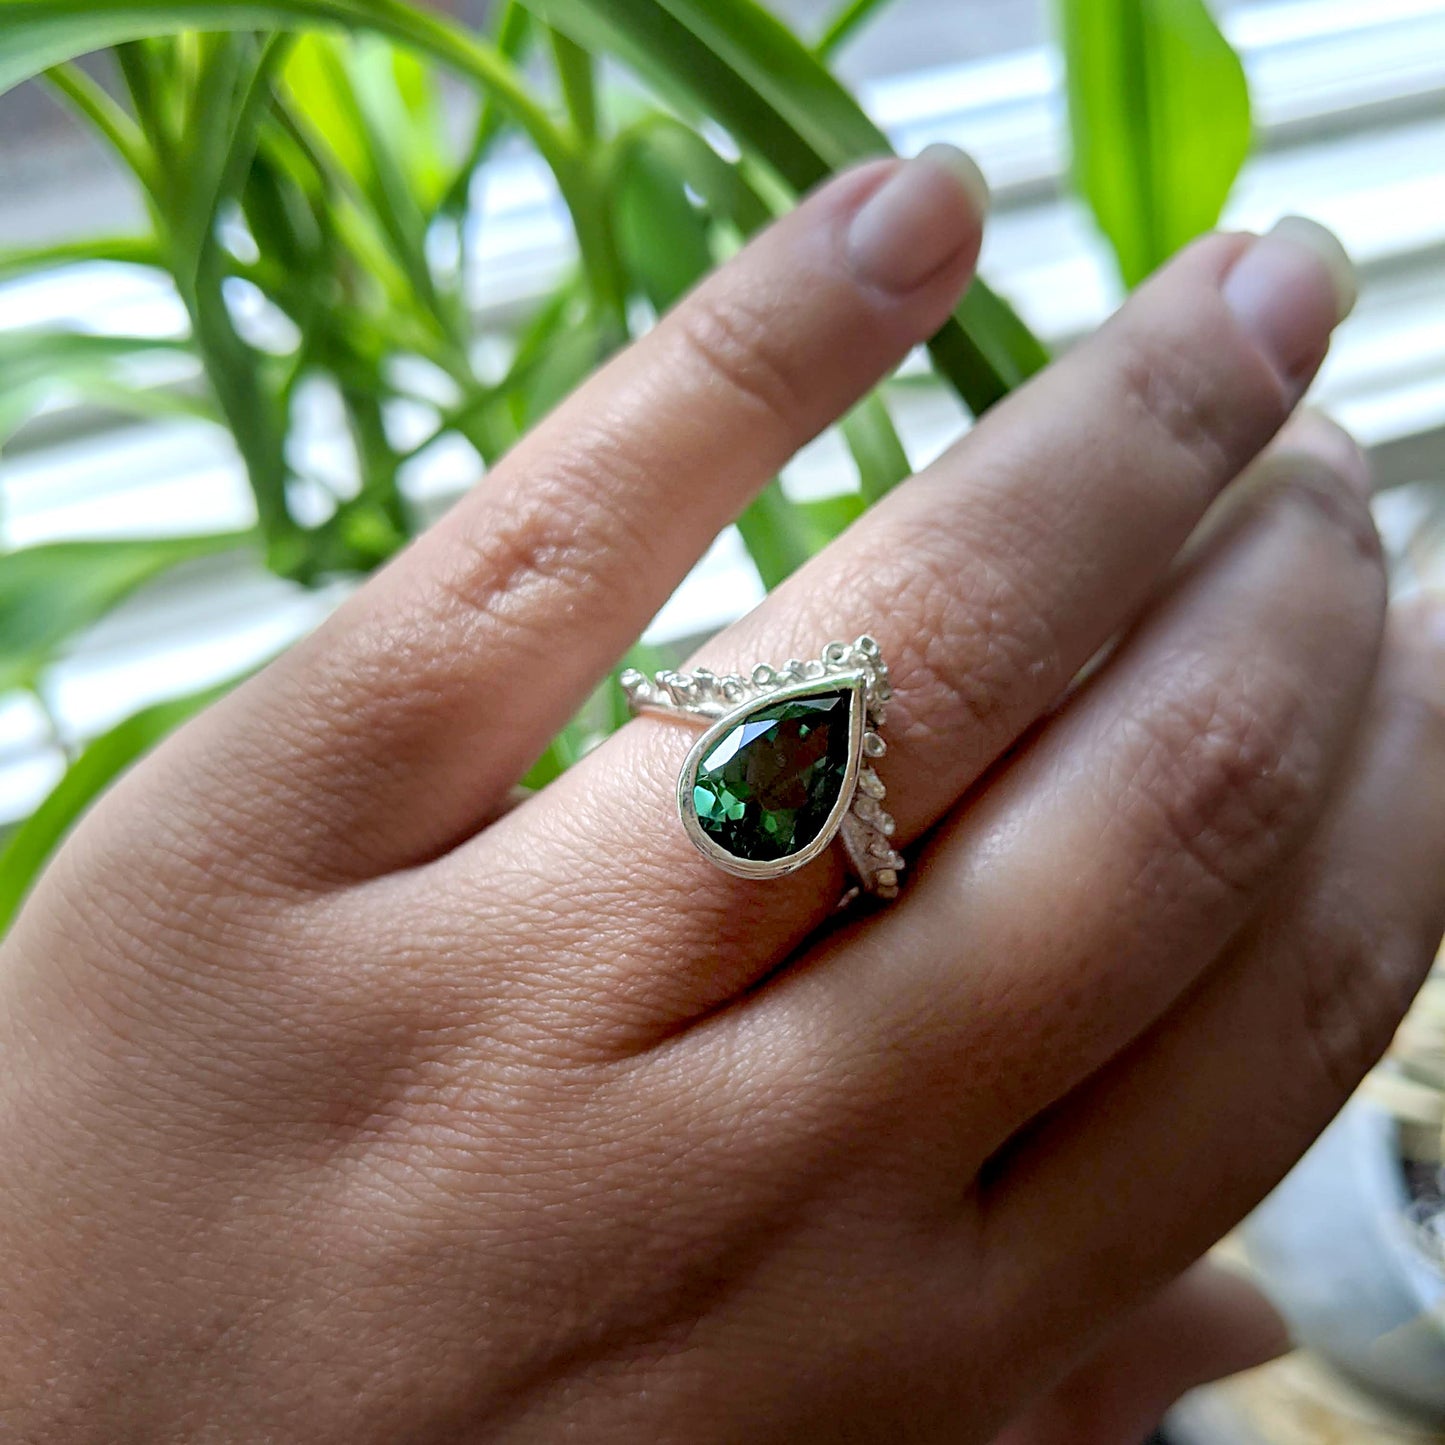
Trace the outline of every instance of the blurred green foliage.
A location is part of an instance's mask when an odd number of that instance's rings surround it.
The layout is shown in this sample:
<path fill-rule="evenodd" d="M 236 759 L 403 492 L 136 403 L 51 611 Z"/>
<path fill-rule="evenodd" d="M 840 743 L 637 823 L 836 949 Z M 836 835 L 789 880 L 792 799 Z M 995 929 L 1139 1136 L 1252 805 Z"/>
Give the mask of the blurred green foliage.
<path fill-rule="evenodd" d="M 242 535 L 68 543 L 0 553 L 0 688 L 36 687 L 76 633 L 176 562 L 244 546 L 299 587 L 370 572 L 414 534 L 421 522 L 400 481 L 407 463 L 435 440 L 461 437 L 489 467 L 559 399 L 761 225 L 832 171 L 889 147 L 827 65 L 887 0 L 847 0 L 814 39 L 800 37 L 754 0 L 499 0 L 485 35 L 398 0 L 0 0 L 0 90 L 41 74 L 128 169 L 146 203 L 150 231 L 0 255 L 0 278 L 106 260 L 168 275 L 190 323 L 178 340 L 48 331 L 0 332 L 0 444 L 58 395 L 78 393 L 113 409 L 199 416 L 230 434 L 255 499 L 256 526 Z M 1199 108 L 1230 91 L 1227 49 L 1195 0 L 1063 0 L 1079 178 L 1130 281 L 1214 217 L 1240 157 L 1234 120 L 1215 156 Z M 485 169 L 500 142 L 527 144 L 550 168 L 576 234 L 577 264 L 549 297 L 500 337 L 507 364 L 485 367 L 469 298 Z M 853 492 L 802 505 L 771 483 L 738 522 L 765 585 L 777 583 L 907 475 L 908 461 L 880 389 L 839 426 L 857 473 Z M 78 813 L 136 756 L 218 693 L 213 689 L 149 708 L 88 745 L 41 810 L 7 837 L 0 859 L 0 929 Z M 1004 301 L 979 282 L 931 344 L 934 375 L 977 414 L 1038 370 L 1046 354 Z M 322 382 L 337 396 L 356 461 L 354 485 L 308 476 L 290 447 L 301 386 Z M 528 781 L 541 786 L 623 718 L 615 694 L 600 694 L 540 759 Z M 161 353 L 199 363 L 199 388 L 142 382 L 137 363 Z M 422 445 L 397 443 L 388 415 L 398 401 L 433 418 Z M 74 59 L 108 47 L 116 83 L 102 87 Z M 650 100 L 598 78 L 604 59 L 641 81 Z M 271 321 L 262 334 L 240 322 L 238 296 Z M 453 123 L 460 89 L 471 101 L 465 135 Z"/>
<path fill-rule="evenodd" d="M 1060 30 L 1064 48 L 1075 182 L 1114 250 L 1125 285 L 1134 286 L 1189 240 L 1215 226 L 1252 139 L 1250 100 L 1243 67 L 1202 0 L 1060 0 Z"/>

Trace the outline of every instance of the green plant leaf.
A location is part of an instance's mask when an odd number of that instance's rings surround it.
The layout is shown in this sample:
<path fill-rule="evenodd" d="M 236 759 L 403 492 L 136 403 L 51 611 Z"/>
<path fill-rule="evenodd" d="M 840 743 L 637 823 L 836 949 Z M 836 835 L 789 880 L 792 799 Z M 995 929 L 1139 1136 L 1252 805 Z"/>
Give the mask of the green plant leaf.
<path fill-rule="evenodd" d="M 427 214 L 439 203 L 447 176 L 430 73 L 415 55 L 369 35 L 339 38 L 313 32 L 297 41 L 285 69 L 287 89 L 296 110 L 310 125 L 314 147 L 333 153 L 341 169 L 369 205 L 405 270 L 421 272 L 419 290 L 429 289 L 423 267 Z"/>
<path fill-rule="evenodd" d="M 1250 102 L 1244 69 L 1202 0 L 1058 0 L 1067 71 L 1075 182 L 1112 246 L 1125 284 L 1135 285 L 1183 245 L 1215 224 L 1247 153 L 1251 135 Z"/>
<path fill-rule="evenodd" d="M 574 174 L 579 160 L 548 115 L 531 96 L 523 79 L 499 53 L 451 22 L 399 0 L 0 0 L 0 94 L 52 66 L 90 52 L 144 38 L 185 31 L 258 30 L 269 28 L 324 27 L 374 30 L 433 56 L 488 87 L 527 130 L 547 160 L 567 179 Z"/>
<path fill-rule="evenodd" d="M 148 179 L 151 166 L 151 157 L 140 129 L 119 104 L 93 79 L 78 67 L 63 65 L 51 70 L 46 77 L 55 89 L 110 146 L 123 163 L 138 177 Z"/>
<path fill-rule="evenodd" d="M 544 751 L 523 777 L 519 785 L 524 790 L 539 791 L 564 773 L 580 759 L 584 750 L 581 730 L 576 724 L 568 724 L 553 738 Z"/>
<path fill-rule="evenodd" d="M 751 0 L 528 0 L 531 9 L 550 24 L 570 32 L 590 48 L 612 50 L 690 112 L 710 115 L 766 160 L 799 191 L 816 183 L 838 166 L 861 156 L 888 152 L 886 139 L 837 80 L 782 23 Z"/>
<path fill-rule="evenodd" d="M 99 619 L 124 597 L 179 562 L 243 546 L 250 540 L 249 533 L 230 533 L 159 539 L 56 542 L 0 554 L 0 691 L 30 684 L 67 638 Z"/>
<path fill-rule="evenodd" d="M 678 155 L 659 142 L 668 132 L 650 126 L 630 134 L 619 148 L 613 185 L 616 230 L 623 263 L 640 291 L 659 313 L 672 305 L 714 265 L 707 219 L 688 196 L 686 175 L 678 168 Z"/>
<path fill-rule="evenodd" d="M 159 338 L 119 336 L 41 328 L 23 328 L 0 333 L 0 445 L 54 396 L 69 387 L 81 387 L 89 395 L 135 411 L 204 411 L 203 407 L 180 396 L 133 387 L 125 381 L 125 366 L 148 354 L 190 355 L 183 342 Z"/>
<path fill-rule="evenodd" d="M 716 219 L 725 219 L 733 225 L 741 237 L 749 237 L 767 225 L 784 208 L 772 209 L 739 162 L 726 159 L 697 131 L 660 112 L 649 119 L 649 145 L 661 156 L 666 158 L 702 199 L 708 212 Z"/>
<path fill-rule="evenodd" d="M 219 425 L 224 424 L 209 397 L 187 386 L 149 386 L 133 384 L 97 372 L 72 378 L 77 394 L 87 405 L 100 409 L 108 408 L 121 416 L 195 419 Z M 49 384 L 35 387 L 31 392 L 0 397 L 0 448 L 53 397 L 57 388 Z"/>
<path fill-rule="evenodd" d="M 852 161 L 888 149 L 882 133 L 802 42 L 754 0 L 526 0 L 539 17 L 594 49 L 600 44 L 636 66 L 671 97 L 717 118 L 744 146 L 801 192 Z M 432 55 L 492 89 L 531 136 L 556 175 L 574 219 L 591 282 L 603 307 L 620 312 L 620 298 L 604 204 L 582 154 L 535 100 L 506 58 L 451 23 L 394 0 L 100 0 L 0 0 L 0 91 L 50 65 L 105 45 L 160 31 L 304 25 L 374 29 Z M 931 345 L 939 368 L 974 412 L 980 412 L 1045 364 L 1044 350 L 1001 299 L 977 282 Z"/>
<path fill-rule="evenodd" d="M 610 347 L 610 331 L 590 318 L 571 328 L 543 350 L 532 365 L 512 379 L 519 435 L 529 430 L 583 382 L 605 359 Z"/>
<path fill-rule="evenodd" d="M 55 378 L 93 370 L 109 370 L 146 354 L 185 353 L 185 344 L 174 339 L 116 335 L 35 327 L 0 332 L 0 396 Z"/>
<path fill-rule="evenodd" d="M 429 211 L 437 208 L 453 178 L 453 165 L 449 157 L 446 118 L 434 68 L 413 50 L 389 44 L 375 44 L 357 60 L 368 100 L 375 106 L 374 121 L 392 140 L 392 147 L 405 161 L 408 177 L 419 200 Z M 372 82 L 373 71 L 379 75 L 378 81 Z"/>
<path fill-rule="evenodd" d="M 464 436 L 490 468 L 519 440 L 527 429 L 605 359 L 610 330 L 587 306 L 580 284 L 575 277 L 551 294 L 522 328 L 509 370 L 494 386 L 484 388 L 444 415 L 437 429 L 403 455 L 408 461 L 449 431 Z"/>
<path fill-rule="evenodd" d="M 164 263 L 153 238 L 122 236 L 74 240 L 33 247 L 0 250 L 0 279 L 87 263 L 115 263 L 157 268 Z"/>
<path fill-rule="evenodd" d="M 488 90 L 482 96 L 472 140 L 466 158 L 438 207 L 439 214 L 459 218 L 466 210 L 472 179 L 504 127 L 506 113 L 496 102 L 495 96 Z M 519 62 L 525 55 L 533 39 L 533 23 L 530 15 L 518 0 L 504 0 L 493 11 L 494 44 L 499 56 L 510 62 Z"/>
<path fill-rule="evenodd" d="M 198 82 L 202 93 L 192 108 L 184 167 L 173 167 L 174 194 L 167 207 L 172 255 L 171 264 L 183 295 L 193 294 L 208 254 L 215 244 L 214 229 L 222 204 L 233 196 L 251 166 L 255 152 L 258 127 L 269 97 L 271 72 L 282 59 L 291 41 L 288 35 L 272 35 L 257 44 L 248 36 L 206 37 L 211 41 Z"/>
<path fill-rule="evenodd" d="M 866 511 L 867 503 L 859 492 L 845 492 L 831 496 L 811 499 L 795 503 L 815 539 L 814 550 L 820 550 L 844 531 Z"/>
<path fill-rule="evenodd" d="M 238 199 L 254 236 L 264 239 L 264 250 L 250 277 L 297 325 L 304 338 L 303 351 L 336 346 L 376 364 L 387 349 L 415 349 L 425 355 L 436 334 L 417 304 L 417 293 L 366 202 L 343 170 L 333 148 L 318 149 L 312 144 L 313 128 L 292 112 L 284 95 L 276 96 L 274 113 L 260 134 L 258 150 Z M 328 365 L 341 360 L 328 355 Z"/>
<path fill-rule="evenodd" d="M 238 332 L 224 289 L 235 264 L 216 239 L 216 220 L 253 168 L 257 129 L 270 97 L 270 67 L 289 43 L 289 35 L 232 34 L 219 30 L 128 42 L 115 51 L 151 159 L 142 178 L 157 230 L 157 241 L 191 322 L 191 348 L 204 369 L 214 399 L 242 456 L 274 565 L 293 569 L 297 528 L 287 506 L 286 415 L 271 383 L 277 369 Z M 0 61 L 11 35 L 0 29 Z M 0 10 L 0 26 L 15 2 L 8 0 Z M 22 37 L 27 29 L 22 18 L 16 25 Z"/>
<path fill-rule="evenodd" d="M 582 141 L 591 142 L 598 138 L 598 112 L 596 79 L 591 55 L 565 33 L 553 30 L 550 35 L 554 65 L 568 114 L 575 132 Z"/>
<path fill-rule="evenodd" d="M 826 497 L 798 501 L 788 498 L 776 479 L 761 492 L 738 519 L 737 527 L 765 587 L 770 590 L 830 543 L 865 512 L 868 504 L 858 491 L 846 492 Z"/>
<path fill-rule="evenodd" d="M 482 86 L 527 134 L 551 169 L 573 220 L 582 261 L 596 304 L 612 318 L 619 336 L 625 332 L 623 287 L 599 177 L 590 152 L 534 97 L 525 78 L 504 54 L 452 21 L 401 0 L 120 0 L 0 0 L 0 93 L 39 70 L 85 52 L 147 36 L 234 30 L 317 28 L 372 31 L 422 52 Z M 155 85 L 143 41 L 118 51 L 139 110 L 174 111 L 173 86 Z M 294 540 L 278 498 L 274 463 L 263 466 L 264 485 L 256 487 L 255 466 L 247 461 L 272 542 L 272 556 L 279 564 L 294 551 Z M 240 420 L 229 396 L 221 398 L 228 415 Z M 255 451 L 274 448 L 265 436 Z"/>
<path fill-rule="evenodd" d="M 847 0 L 825 26 L 813 49 L 820 59 L 827 60 L 848 41 L 881 9 L 887 4 L 889 0 Z"/>
<path fill-rule="evenodd" d="M 840 429 L 858 468 L 861 501 L 866 504 L 874 502 L 905 480 L 911 473 L 909 459 L 895 428 L 886 404 L 875 390 L 841 420 Z"/>
<path fill-rule="evenodd" d="M 628 651 L 618 669 L 595 690 L 577 714 L 552 741 L 523 779 L 521 786 L 534 792 L 547 785 L 576 763 L 600 739 L 616 731 L 629 720 L 630 713 L 625 694 L 619 684 L 617 674 L 625 668 L 634 668 L 650 676 L 659 670 L 678 666 L 682 660 L 682 647 L 678 645 L 660 646 L 639 641 Z"/>
<path fill-rule="evenodd" d="M 187 696 L 162 702 L 136 713 L 97 738 L 84 748 L 37 810 L 8 836 L 0 853 L 0 935 L 7 930 L 38 875 L 89 805 L 126 769 L 184 722 L 234 686 L 237 679 Z"/>
<path fill-rule="evenodd" d="M 822 541 L 814 524 L 795 502 L 786 496 L 779 481 L 775 478 L 752 500 L 737 521 L 737 528 L 765 589 L 772 590 L 819 550 Z"/>
<path fill-rule="evenodd" d="M 849 163 L 890 150 L 886 139 L 843 86 L 792 32 L 753 0 L 525 0 L 540 18 L 593 48 L 607 48 L 635 68 L 687 114 L 706 114 L 718 120 L 752 155 L 774 169 L 799 194 Z M 975 414 L 993 403 L 1044 365 L 1047 354 L 1008 307 L 981 282 L 974 283 L 956 315 L 930 344 L 939 368 Z"/>

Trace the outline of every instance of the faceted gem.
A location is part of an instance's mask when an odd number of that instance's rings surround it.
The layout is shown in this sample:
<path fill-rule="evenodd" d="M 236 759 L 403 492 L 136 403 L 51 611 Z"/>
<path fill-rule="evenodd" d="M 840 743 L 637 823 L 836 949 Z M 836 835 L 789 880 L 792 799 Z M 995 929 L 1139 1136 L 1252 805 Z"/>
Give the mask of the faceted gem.
<path fill-rule="evenodd" d="M 795 854 L 819 836 L 838 801 L 850 764 L 850 712 L 857 694 L 850 688 L 759 706 L 724 735 L 699 762 L 692 796 L 700 828 L 720 847 L 737 858 L 755 861 L 774 861 Z"/>

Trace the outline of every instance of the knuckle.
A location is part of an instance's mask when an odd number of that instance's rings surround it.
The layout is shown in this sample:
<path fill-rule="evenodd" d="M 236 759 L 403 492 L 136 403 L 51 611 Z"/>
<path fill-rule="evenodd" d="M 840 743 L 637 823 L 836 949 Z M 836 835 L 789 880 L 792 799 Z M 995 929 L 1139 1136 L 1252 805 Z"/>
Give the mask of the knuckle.
<path fill-rule="evenodd" d="M 1352 554 L 1375 566 L 1383 562 L 1382 544 L 1367 502 L 1361 494 L 1324 461 L 1302 453 L 1287 453 L 1268 459 L 1260 465 L 1261 486 L 1258 494 L 1267 505 L 1288 506 L 1315 519 L 1342 542 Z"/>
<path fill-rule="evenodd" d="M 334 665 L 349 680 L 348 694 L 357 699 L 350 724 L 369 737 L 409 736 L 418 723 L 429 729 L 447 711 L 466 705 L 455 683 L 459 669 L 471 669 L 482 651 L 499 666 L 515 655 L 531 661 L 560 608 L 570 615 L 592 606 L 612 612 L 626 607 L 638 580 L 647 576 L 656 544 L 631 509 L 607 505 L 605 498 L 629 484 L 637 466 L 625 445 L 605 434 L 590 434 L 550 460 L 545 472 L 530 476 L 526 487 L 509 489 L 505 505 L 481 508 L 441 537 L 424 585 L 410 593 L 405 604 L 374 612 L 349 629 L 349 645 Z"/>
<path fill-rule="evenodd" d="M 586 560 L 578 543 L 565 535 L 570 509 L 564 503 L 553 519 L 541 516 L 531 507 L 497 527 L 469 526 L 446 540 L 422 587 L 411 589 L 399 605 L 362 612 L 319 660 L 314 688 L 324 686 L 347 698 L 348 708 L 330 719 L 328 744 L 365 741 L 369 748 L 385 747 L 402 757 L 419 735 L 447 723 L 465 707 L 466 695 L 456 684 L 459 669 L 472 666 L 484 646 L 493 658 L 510 638 L 519 647 L 526 643 L 530 617 L 546 609 L 532 606 L 549 591 L 587 582 Z"/>
<path fill-rule="evenodd" d="M 1231 440 L 1236 430 L 1229 397 L 1219 381 L 1217 370 L 1195 347 L 1181 345 L 1178 338 L 1138 328 L 1127 335 L 1116 364 L 1119 409 L 1126 422 L 1140 427 L 1157 442 L 1166 465 L 1176 472 L 1181 471 L 1209 497 L 1235 472 L 1238 460 Z"/>
<path fill-rule="evenodd" d="M 1010 550 L 1027 546 L 1027 538 L 1011 538 L 1008 525 L 991 526 L 987 537 L 967 540 L 920 525 L 901 526 L 878 550 L 894 560 L 880 582 L 897 615 L 908 621 L 889 642 L 890 669 L 896 695 L 890 729 L 899 740 L 956 739 L 971 732 L 986 740 L 1013 729 L 1020 705 L 1037 703 L 1036 693 L 1063 685 L 1065 651 L 1043 599 L 1034 596 Z"/>
<path fill-rule="evenodd" d="M 704 287 L 673 315 L 672 323 L 685 351 L 696 359 L 709 383 L 720 382 L 750 411 L 758 415 L 764 423 L 790 436 L 798 430 L 799 419 L 810 414 L 805 385 L 778 342 L 778 331 L 770 314 L 756 308 L 746 296 Z"/>
<path fill-rule="evenodd" d="M 503 612 L 518 618 L 530 615 L 528 604 L 551 592 L 589 589 L 611 547 L 629 547 L 634 539 L 617 535 L 622 521 L 589 501 L 600 493 L 598 466 L 610 466 L 617 459 L 600 449 L 586 459 L 560 460 L 548 474 L 511 499 L 507 510 L 457 530 L 452 553 L 436 571 L 436 583 L 443 596 L 467 613 L 496 620 Z"/>
<path fill-rule="evenodd" d="M 1262 678 L 1246 671 L 1203 688 L 1196 683 L 1138 719 L 1142 741 L 1131 792 L 1157 867 L 1171 867 L 1181 857 L 1212 885 L 1231 894 L 1252 893 L 1263 874 L 1284 858 L 1289 837 L 1311 809 L 1324 764 L 1323 752 L 1302 716 L 1303 701 L 1276 677 Z M 1162 835 L 1164 851 L 1151 846 Z"/>

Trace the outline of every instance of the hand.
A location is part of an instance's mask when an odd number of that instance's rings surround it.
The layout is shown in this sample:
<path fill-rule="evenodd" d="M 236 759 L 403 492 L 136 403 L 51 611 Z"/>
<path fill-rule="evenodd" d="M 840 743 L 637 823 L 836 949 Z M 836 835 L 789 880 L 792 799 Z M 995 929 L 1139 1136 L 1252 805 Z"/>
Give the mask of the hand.
<path fill-rule="evenodd" d="M 1385 589 L 1362 458 L 1340 431 L 1306 416 L 1260 455 L 1295 406 L 1347 301 L 1343 257 L 1310 226 L 1203 240 L 1162 271 L 1123 310 L 704 650 L 715 671 L 812 654 L 828 639 L 876 635 L 895 684 L 882 772 L 910 868 L 897 903 L 833 919 L 845 874 L 836 856 L 768 884 L 728 876 L 695 852 L 672 813 L 675 776 L 694 735 L 674 720 L 638 719 L 547 790 L 508 811 L 515 781 L 755 488 L 942 321 L 968 279 L 978 247 L 983 191 L 963 157 L 939 150 L 845 174 L 777 225 L 558 410 L 456 509 L 304 643 L 174 738 L 99 805 L 45 877 L 6 943 L 0 973 L 0 1434 L 17 1441 L 620 1442 L 987 1440 L 1030 1409 L 1279 1179 L 1378 1054 L 1428 965 L 1445 918 L 1445 629 L 1429 606 L 1385 622 Z"/>

